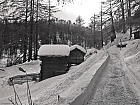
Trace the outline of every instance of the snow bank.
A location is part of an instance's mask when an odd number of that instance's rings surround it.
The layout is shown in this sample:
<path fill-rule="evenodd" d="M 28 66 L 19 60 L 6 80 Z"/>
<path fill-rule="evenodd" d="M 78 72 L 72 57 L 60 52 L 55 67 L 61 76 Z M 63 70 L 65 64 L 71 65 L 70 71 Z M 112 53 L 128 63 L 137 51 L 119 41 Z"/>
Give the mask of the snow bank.
<path fill-rule="evenodd" d="M 124 57 L 128 57 L 137 53 L 138 53 L 139 50 L 140 52 L 140 40 L 139 39 L 131 41 L 123 42 L 127 44 L 127 48 L 123 50 L 123 55 Z"/>
<path fill-rule="evenodd" d="M 18 67 L 22 67 L 27 73 L 28 74 L 34 74 L 32 73 L 39 74 L 40 72 L 40 62 L 38 59 L 37 61 L 27 62 L 26 62 L 22 64 L 14 65 L 10 67 L 7 67 L 3 68 L 3 72 L 1 69 L 0 72 L 0 87 L 2 87 L 8 85 L 8 83 L 7 83 L 9 78 L 12 77 L 19 75 L 25 75 L 25 73 L 21 71 L 20 72 Z"/>
<path fill-rule="evenodd" d="M 140 102 L 140 77 L 139 78 L 140 72 L 140 41 L 138 38 L 137 40 L 133 40 L 124 42 L 122 42 L 127 44 L 126 48 L 121 49 L 120 52 L 120 56 L 125 72 L 126 75 L 125 75 L 128 79 L 130 83 L 130 85 L 132 89 L 135 93 L 138 98 L 137 98 L 139 101 Z"/>
<path fill-rule="evenodd" d="M 37 105 L 61 105 L 61 102 L 70 101 L 72 104 L 72 101 L 76 102 L 76 100 L 79 96 L 79 95 L 83 94 L 84 91 L 88 89 L 89 88 L 85 89 L 87 88 L 91 81 L 91 78 L 93 78 L 95 73 L 99 67 L 99 65 L 100 67 L 107 56 L 105 52 L 106 51 L 101 50 L 97 52 L 99 53 L 94 53 L 84 62 L 77 66 L 72 66 L 68 72 L 68 73 L 54 77 L 50 78 L 35 84 L 30 85 L 30 88 L 33 102 Z M 23 104 L 28 104 L 26 92 L 26 88 L 24 85 L 22 89 L 21 91 L 19 86 L 19 88 L 17 88 L 19 96 L 22 101 Z M 31 71 L 38 68 L 38 63 L 32 62 L 34 63 L 26 63 L 19 66 L 25 69 L 32 69 Z M 11 95 L 14 92 L 11 92 L 9 96 L 10 97 L 8 97 L 1 99 L 0 98 L 0 103 L 4 103 L 8 101 L 7 98 L 15 97 Z M 62 95 L 63 93 L 65 97 L 70 97 L 64 101 L 62 101 L 63 99 L 59 101 L 58 100 L 58 96 L 59 94 L 61 99 Z M 12 67 L 12 72 L 14 69 L 18 70 L 16 65 L 13 69 Z M 67 94 L 68 91 L 71 94 Z M 7 92 L 5 96 L 7 96 L 8 93 Z M 37 66 L 33 65 L 36 64 L 37 64 Z M 72 93 L 70 92 L 71 90 L 72 92 Z M 23 84 L 25 85 L 27 84 Z M 86 99 L 85 97 L 84 99 Z M 9 69 L 10 71 L 10 68 Z M 11 71 L 10 72 L 11 74 Z M 22 85 L 21 86 L 22 88 Z M 60 101 L 60 104 L 59 103 Z"/>
<path fill-rule="evenodd" d="M 12 77 L 18 75 L 25 75 L 25 73 L 21 71 L 20 71 L 18 67 L 22 67 L 27 73 L 27 74 L 34 73 L 39 73 L 40 71 L 40 61 L 38 60 L 36 61 L 28 62 L 22 63 L 24 64 L 12 65 L 14 66 L 4 68 L 5 72 L 7 73 L 6 77 L 9 77 L 7 78 Z"/>
<path fill-rule="evenodd" d="M 85 101 L 90 95 L 92 90 L 96 84 L 100 77 L 101 72 L 103 72 L 104 68 L 106 65 L 109 59 L 109 57 L 107 55 L 102 58 L 104 59 L 102 59 L 96 63 L 87 71 L 79 78 L 75 81 L 73 85 L 65 91 L 58 95 L 60 95 L 60 101 L 58 101 L 57 105 L 82 105 Z"/>
<path fill-rule="evenodd" d="M 122 59 L 123 57 L 125 64 L 126 62 L 126 66 L 132 70 L 133 70 L 134 74 L 135 73 L 137 74 L 135 75 L 140 74 L 140 39 L 135 39 L 137 40 L 134 40 L 123 42 L 123 44 L 127 44 L 128 45 L 124 48 L 122 48 L 118 51 L 120 51 L 120 55 Z M 115 46 L 113 47 L 115 48 Z M 115 51 L 115 49 L 113 50 Z"/>
<path fill-rule="evenodd" d="M 140 80 L 140 76 L 139 78 L 140 72 L 140 50 L 138 53 L 125 58 L 124 59 L 124 60 L 126 63 L 129 69 L 130 69 L 134 72 L 135 76 L 138 76 L 136 77 Z M 139 82 L 140 82 L 140 81 L 139 81 Z"/>
<path fill-rule="evenodd" d="M 84 57 L 85 60 L 91 56 L 93 54 L 98 52 L 98 50 L 94 48 L 90 49 L 87 49 L 87 51 Z"/>
<path fill-rule="evenodd" d="M 130 61 L 131 63 L 135 63 L 139 62 L 140 58 L 140 51 L 135 54 L 130 56 L 129 56 L 123 59 L 127 62 L 128 61 Z"/>
<path fill-rule="evenodd" d="M 22 64 L 17 65 L 17 67 L 21 67 L 28 73 L 26 74 L 35 73 L 40 73 L 40 65 L 41 61 L 39 60 L 34 60 L 36 61 L 26 62 Z"/>
<path fill-rule="evenodd" d="M 68 56 L 70 52 L 70 49 L 68 45 L 43 45 L 39 48 L 38 55 L 41 56 Z"/>
<path fill-rule="evenodd" d="M 82 78 L 82 76 L 86 75 L 85 72 L 87 72 L 92 66 L 98 62 L 99 63 L 103 58 L 103 57 L 107 55 L 102 50 L 97 53 L 94 54 L 90 57 L 84 62 L 77 66 L 71 67 L 68 73 L 54 77 L 47 79 L 38 83 L 34 84 L 30 87 L 32 96 L 32 99 L 35 104 L 36 105 L 56 105 L 58 101 L 58 95 L 69 89 L 71 86 L 72 88 L 74 84 L 77 84 L 77 82 L 84 81 L 85 81 L 84 79 L 85 77 Z M 27 101 L 26 92 L 21 94 L 20 93 L 21 100 L 22 98 L 22 103 L 26 104 L 28 103 Z M 76 87 L 74 88 L 77 89 Z M 5 101 L 4 99 L 3 102 Z M 78 85 L 74 85 L 76 86 Z"/>

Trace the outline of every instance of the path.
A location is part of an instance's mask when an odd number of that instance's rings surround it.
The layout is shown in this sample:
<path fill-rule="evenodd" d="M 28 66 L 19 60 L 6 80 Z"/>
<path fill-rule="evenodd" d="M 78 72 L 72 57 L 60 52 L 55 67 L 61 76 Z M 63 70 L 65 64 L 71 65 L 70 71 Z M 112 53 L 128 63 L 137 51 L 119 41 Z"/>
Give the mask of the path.
<path fill-rule="evenodd" d="M 119 55 L 117 52 L 118 51 L 114 52 L 109 51 L 110 59 L 110 60 L 106 68 L 105 67 L 105 72 L 102 74 L 100 79 L 97 85 L 93 90 L 90 97 L 86 101 L 84 105 L 140 105 L 138 102 L 137 98 L 134 93 L 130 87 L 130 84 L 128 79 L 126 78 L 123 65 Z"/>

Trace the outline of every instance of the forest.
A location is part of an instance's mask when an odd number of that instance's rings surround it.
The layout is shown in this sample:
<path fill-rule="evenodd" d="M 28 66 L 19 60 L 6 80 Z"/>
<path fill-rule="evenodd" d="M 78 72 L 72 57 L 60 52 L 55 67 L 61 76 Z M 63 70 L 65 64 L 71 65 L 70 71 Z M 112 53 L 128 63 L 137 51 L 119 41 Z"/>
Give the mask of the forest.
<path fill-rule="evenodd" d="M 100 49 L 110 41 L 112 42 L 116 37 L 116 33 L 125 33 L 128 29 L 130 32 L 130 40 L 132 34 L 134 30 L 138 30 L 140 23 L 140 5 L 139 7 L 140 1 L 138 0 L 108 0 L 105 2 L 101 2 L 101 10 L 98 14 L 94 14 L 94 16 L 90 17 L 90 21 L 89 26 L 84 27 L 84 21 L 81 16 L 77 17 L 74 23 L 71 22 L 71 20 L 63 20 L 58 18 L 54 16 L 54 13 L 61 11 L 55 6 L 51 5 L 51 0 L 44 1 L 42 0 L 1 0 L 0 3 L 0 53 L 1 59 L 7 56 L 7 66 L 10 66 L 14 64 L 21 63 L 32 60 L 37 60 L 38 56 L 37 55 L 38 48 L 43 44 L 65 44 L 72 45 L 77 44 L 86 48 L 90 48 L 94 47 L 95 48 Z M 74 3 L 74 0 L 55 0 L 64 6 L 68 3 Z"/>

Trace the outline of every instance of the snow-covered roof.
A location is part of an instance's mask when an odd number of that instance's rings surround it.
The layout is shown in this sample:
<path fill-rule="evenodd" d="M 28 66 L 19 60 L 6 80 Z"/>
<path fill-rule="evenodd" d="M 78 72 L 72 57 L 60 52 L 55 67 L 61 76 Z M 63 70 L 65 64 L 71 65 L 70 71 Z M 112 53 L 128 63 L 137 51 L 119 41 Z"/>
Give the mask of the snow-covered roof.
<path fill-rule="evenodd" d="M 39 48 L 38 55 L 41 56 L 68 56 L 70 52 L 70 49 L 68 45 L 43 45 Z"/>
<path fill-rule="evenodd" d="M 70 51 L 71 51 L 77 48 L 78 49 L 85 53 L 86 53 L 86 50 L 82 47 L 78 45 L 74 45 L 70 47 Z"/>

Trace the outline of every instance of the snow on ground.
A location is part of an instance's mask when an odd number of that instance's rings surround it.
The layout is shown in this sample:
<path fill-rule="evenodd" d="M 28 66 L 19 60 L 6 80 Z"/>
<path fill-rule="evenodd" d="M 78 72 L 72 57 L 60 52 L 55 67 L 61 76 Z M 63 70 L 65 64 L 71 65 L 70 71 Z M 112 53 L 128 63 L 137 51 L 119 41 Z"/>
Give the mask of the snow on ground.
<path fill-rule="evenodd" d="M 124 47 L 124 50 L 122 50 L 124 58 L 125 57 L 126 57 L 136 54 L 140 51 L 140 40 L 136 39 L 138 40 L 127 41 L 123 43 L 126 43 L 128 47 L 125 49 Z"/>
<path fill-rule="evenodd" d="M 0 78 L 3 77 L 10 77 L 18 75 L 21 75 L 26 74 L 21 71 L 20 72 L 18 67 L 22 67 L 27 73 L 27 74 L 32 73 L 39 73 L 40 71 L 40 62 L 38 59 L 37 61 L 27 62 L 26 62 L 22 64 L 14 65 L 10 67 L 1 68 L 5 71 L 1 71 L 0 69 Z"/>
<path fill-rule="evenodd" d="M 140 103 L 140 75 L 139 77 L 140 73 L 140 40 L 138 39 L 136 40 L 135 40 L 124 42 L 128 44 L 128 45 L 127 47 L 122 49 L 121 52 L 121 56 L 125 63 L 126 69 L 127 70 L 126 73 L 132 85 L 133 91 L 135 91 L 135 95 L 136 93 Z"/>
<path fill-rule="evenodd" d="M 0 59 L 0 67 L 5 67 L 5 66 L 7 62 L 7 58 L 2 58 L 4 59 Z"/>
<path fill-rule="evenodd" d="M 97 85 L 93 90 L 90 97 L 87 100 L 84 104 L 85 105 L 100 105 L 98 104 L 105 105 L 139 105 L 140 94 L 136 94 L 140 92 L 140 84 L 139 86 L 140 81 L 138 78 L 137 80 L 136 74 L 129 71 L 132 70 L 133 72 L 139 69 L 140 71 L 140 57 L 139 59 L 140 54 L 140 50 L 138 50 L 138 49 L 140 45 L 139 40 L 134 40 L 132 41 L 127 41 L 123 43 L 127 43 L 127 46 L 121 49 L 116 47 L 116 45 L 110 47 L 108 50 L 110 56 L 110 60 L 109 62 L 107 67 L 106 65 L 105 71 L 102 75 L 100 80 Z M 126 57 L 126 53 L 127 51 L 129 51 L 131 52 L 127 55 Z M 130 70 L 129 68 L 130 64 L 132 68 Z M 137 85 L 134 88 L 133 84 Z M 133 80 L 136 80 L 136 82 L 133 82 Z M 129 61 L 129 67 L 128 64 L 127 64 Z M 133 67 L 136 66 L 137 66 L 137 68 Z M 135 50 L 133 49 L 135 46 Z"/>
<path fill-rule="evenodd" d="M 25 75 L 25 73 L 24 73 L 18 70 L 20 69 L 17 67 L 22 67 L 27 73 L 27 74 L 32 73 L 39 73 L 40 71 L 40 61 L 38 60 L 39 61 L 26 62 L 22 64 L 14 65 L 10 67 L 1 68 L 3 69 L 1 70 L 0 71 L 0 84 L 3 84 L 4 80 L 6 83 L 6 80 L 10 77 L 16 76 L 19 75 Z"/>
<path fill-rule="evenodd" d="M 98 52 L 98 50 L 94 48 L 90 49 L 87 49 L 87 51 L 84 58 L 85 60 L 91 56 L 93 54 Z"/>
<path fill-rule="evenodd" d="M 33 98 L 34 102 L 38 105 L 51 105 L 52 103 L 55 104 L 57 103 L 57 96 L 68 89 L 69 88 L 74 85 L 79 78 L 83 75 L 84 75 L 85 72 L 89 70 L 89 68 L 91 68 L 93 64 L 102 59 L 103 56 L 105 55 L 103 51 L 102 51 L 97 54 L 91 56 L 91 57 L 81 64 L 75 67 L 70 69 L 68 73 L 61 76 L 58 76 L 56 80 L 55 78 L 55 82 L 52 83 L 52 85 L 46 86 L 46 85 L 48 81 L 48 80 L 43 81 L 36 85 L 40 86 L 41 87 L 34 89 L 37 90 L 33 92 L 33 96 L 34 96 Z M 49 79 L 50 81 L 52 80 L 50 79 Z M 43 84 L 41 83 L 44 82 Z"/>
<path fill-rule="evenodd" d="M 107 49 L 112 46 L 116 45 L 120 43 L 120 39 L 122 42 L 131 41 L 129 40 L 130 38 L 129 32 L 131 31 L 127 30 L 127 32 L 125 34 L 121 33 L 116 33 L 116 38 L 112 43 L 110 42 L 104 47 Z M 130 39 L 133 40 L 135 38 Z"/>
<path fill-rule="evenodd" d="M 66 105 L 66 103 L 70 103 L 74 101 L 79 95 L 84 94 L 87 89 L 87 88 L 89 85 L 92 79 L 95 75 L 95 74 L 99 68 L 107 58 L 108 56 L 106 55 L 104 56 L 103 56 L 101 60 L 100 60 L 94 64 L 85 72 L 84 73 L 84 74 L 77 79 L 72 86 L 62 93 L 61 92 L 60 96 L 62 99 L 62 101 L 57 104 L 59 105 L 61 103 L 62 105 Z"/>
<path fill-rule="evenodd" d="M 103 59 L 106 54 L 102 50 L 97 53 L 92 54 L 86 61 L 79 65 L 71 67 L 68 73 L 58 76 L 50 78 L 35 84 L 33 84 L 30 86 L 31 90 L 32 98 L 35 104 L 36 103 L 38 105 L 47 105 L 56 104 L 57 102 L 57 96 L 63 92 L 67 90 L 68 90 L 68 88 L 72 87 L 72 86 L 76 88 L 77 81 L 81 80 L 80 79 L 84 74 L 86 72 L 96 63 Z M 22 102 L 27 103 L 26 91 L 25 93 L 26 88 L 27 87 L 23 86 L 21 90 L 23 91 L 18 91 L 22 100 Z M 7 98 L 5 98 L 3 97 L 0 102 L 2 103 L 7 102 Z M 21 86 L 18 86 L 18 88 L 19 90 Z M 24 67 L 26 64 L 21 67 L 25 68 Z M 32 67 L 31 65 L 30 67 Z M 26 84 L 22 84 L 24 85 Z M 11 93 L 10 95 L 12 95 Z"/>
<path fill-rule="evenodd" d="M 84 88 L 83 88 L 83 90 L 78 90 L 79 88 L 85 87 L 85 84 L 83 84 L 84 82 L 90 82 L 88 81 L 89 78 L 88 77 L 87 75 L 90 74 L 90 72 L 92 72 L 91 68 L 97 67 L 95 66 L 97 64 L 97 66 L 101 60 L 103 60 L 106 55 L 105 52 L 102 50 L 97 51 L 97 53 L 94 52 L 95 51 L 95 49 L 87 50 L 85 62 L 82 63 L 83 64 L 77 65 L 77 66 L 72 66 L 68 72 L 68 73 L 59 76 L 53 77 L 45 80 L 38 83 L 30 83 L 30 89 L 31 89 L 32 98 L 35 105 L 54 105 L 59 103 L 57 103 L 57 99 L 59 94 L 60 95 L 60 97 L 63 97 L 64 99 L 66 96 L 69 97 L 69 101 L 72 100 L 72 96 L 73 98 L 76 97 L 77 95 L 84 91 Z M 129 68 L 129 69 L 133 70 L 136 76 L 140 75 L 140 68 L 139 64 L 140 64 L 140 40 L 131 40 L 131 41 L 127 41 L 122 43 L 127 43 L 127 45 L 126 48 L 118 48 L 116 47 L 117 41 L 112 44 L 110 44 L 108 47 L 110 47 L 108 50 L 110 52 L 110 51 L 115 54 L 112 56 L 112 63 L 110 64 L 110 70 L 108 76 L 110 76 L 110 74 L 114 76 L 119 76 L 119 73 L 121 75 L 122 72 L 120 72 L 121 66 L 121 64 L 117 63 L 118 61 L 123 62 L 120 60 L 120 58 L 123 58 L 124 59 L 124 61 Z M 0 105 L 3 105 L 4 103 L 9 102 L 8 100 L 9 97 L 12 97 L 14 99 L 12 86 L 5 85 L 3 84 L 5 80 L 4 78 L 12 76 L 22 74 L 18 69 L 18 67 L 22 67 L 23 69 L 27 70 L 28 74 L 29 72 L 39 72 L 40 71 L 40 66 L 39 65 L 40 64 L 40 61 L 34 61 L 29 63 L 28 62 L 24 64 L 16 65 L 11 67 L 4 68 L 5 71 L 0 71 Z M 16 89 L 21 98 L 23 103 L 26 103 L 27 104 L 27 96 L 26 96 L 26 83 L 24 83 L 23 85 L 15 85 Z M 109 94 L 115 94 L 113 93 L 116 88 L 118 92 L 119 91 L 119 88 L 116 87 L 113 87 L 117 85 L 117 81 L 116 82 L 114 82 L 114 86 L 111 86 L 112 81 L 114 81 L 113 79 L 108 79 L 112 77 L 110 77 L 106 80 L 106 77 L 104 77 L 104 80 L 109 82 L 110 81 L 109 87 L 106 87 L 107 88 L 115 89 L 113 90 Z M 130 89 L 130 91 L 127 91 L 128 88 L 130 88 L 128 84 L 129 84 L 129 82 L 126 83 L 126 85 L 121 83 L 120 81 L 122 80 L 118 80 L 118 83 L 120 83 L 118 86 L 127 86 L 121 89 L 126 89 L 125 93 L 130 92 L 131 93 L 132 92 L 131 89 Z M 115 68 L 116 71 L 112 70 L 111 68 Z M 116 55 L 121 57 L 120 58 L 117 58 Z M 101 90 L 105 88 L 100 87 Z M 99 94 L 103 92 L 99 90 L 100 91 Z M 135 97 L 135 95 L 132 95 L 131 98 L 132 99 L 132 96 L 134 96 Z M 130 94 L 128 94 L 128 98 Z M 105 83 L 105 82 L 102 82 L 102 83 Z M 72 94 L 69 96 L 69 94 Z M 113 47 L 112 45 L 114 45 Z M 112 47 L 110 47 L 111 45 Z M 140 81 L 138 81 L 140 83 Z M 133 86 L 131 88 L 133 88 Z M 73 93 L 75 93 L 74 95 Z M 104 47 L 107 48 L 107 47 Z M 125 95 L 122 95 L 125 96 Z M 92 75 L 92 73 L 91 74 Z"/>
<path fill-rule="evenodd" d="M 139 39 L 130 41 L 123 42 L 127 44 L 126 48 L 122 48 L 120 51 L 120 54 L 122 58 L 123 58 L 125 62 L 127 67 L 133 71 L 137 76 L 140 75 L 140 40 Z"/>
<path fill-rule="evenodd" d="M 0 96 L 0 100 L 1 100 L 6 97 L 8 97 L 12 95 L 13 95 L 13 90 L 12 86 L 9 86 L 7 82 L 9 77 L 15 76 L 18 75 L 25 75 L 25 73 L 24 73 L 20 71 L 19 71 L 18 67 L 22 67 L 23 69 L 27 71 L 27 74 L 32 73 L 39 73 L 40 71 L 40 62 L 41 61 L 37 60 L 38 61 L 26 62 L 22 64 L 16 65 L 14 65 L 10 67 L 1 68 L 5 71 L 0 70 L 0 94 L 1 92 Z M 26 90 L 26 83 L 22 84 L 24 85 L 15 85 L 17 89 L 16 89 L 18 93 L 23 92 L 27 91 Z M 34 83 L 32 82 L 29 84 L 31 85 Z"/>

